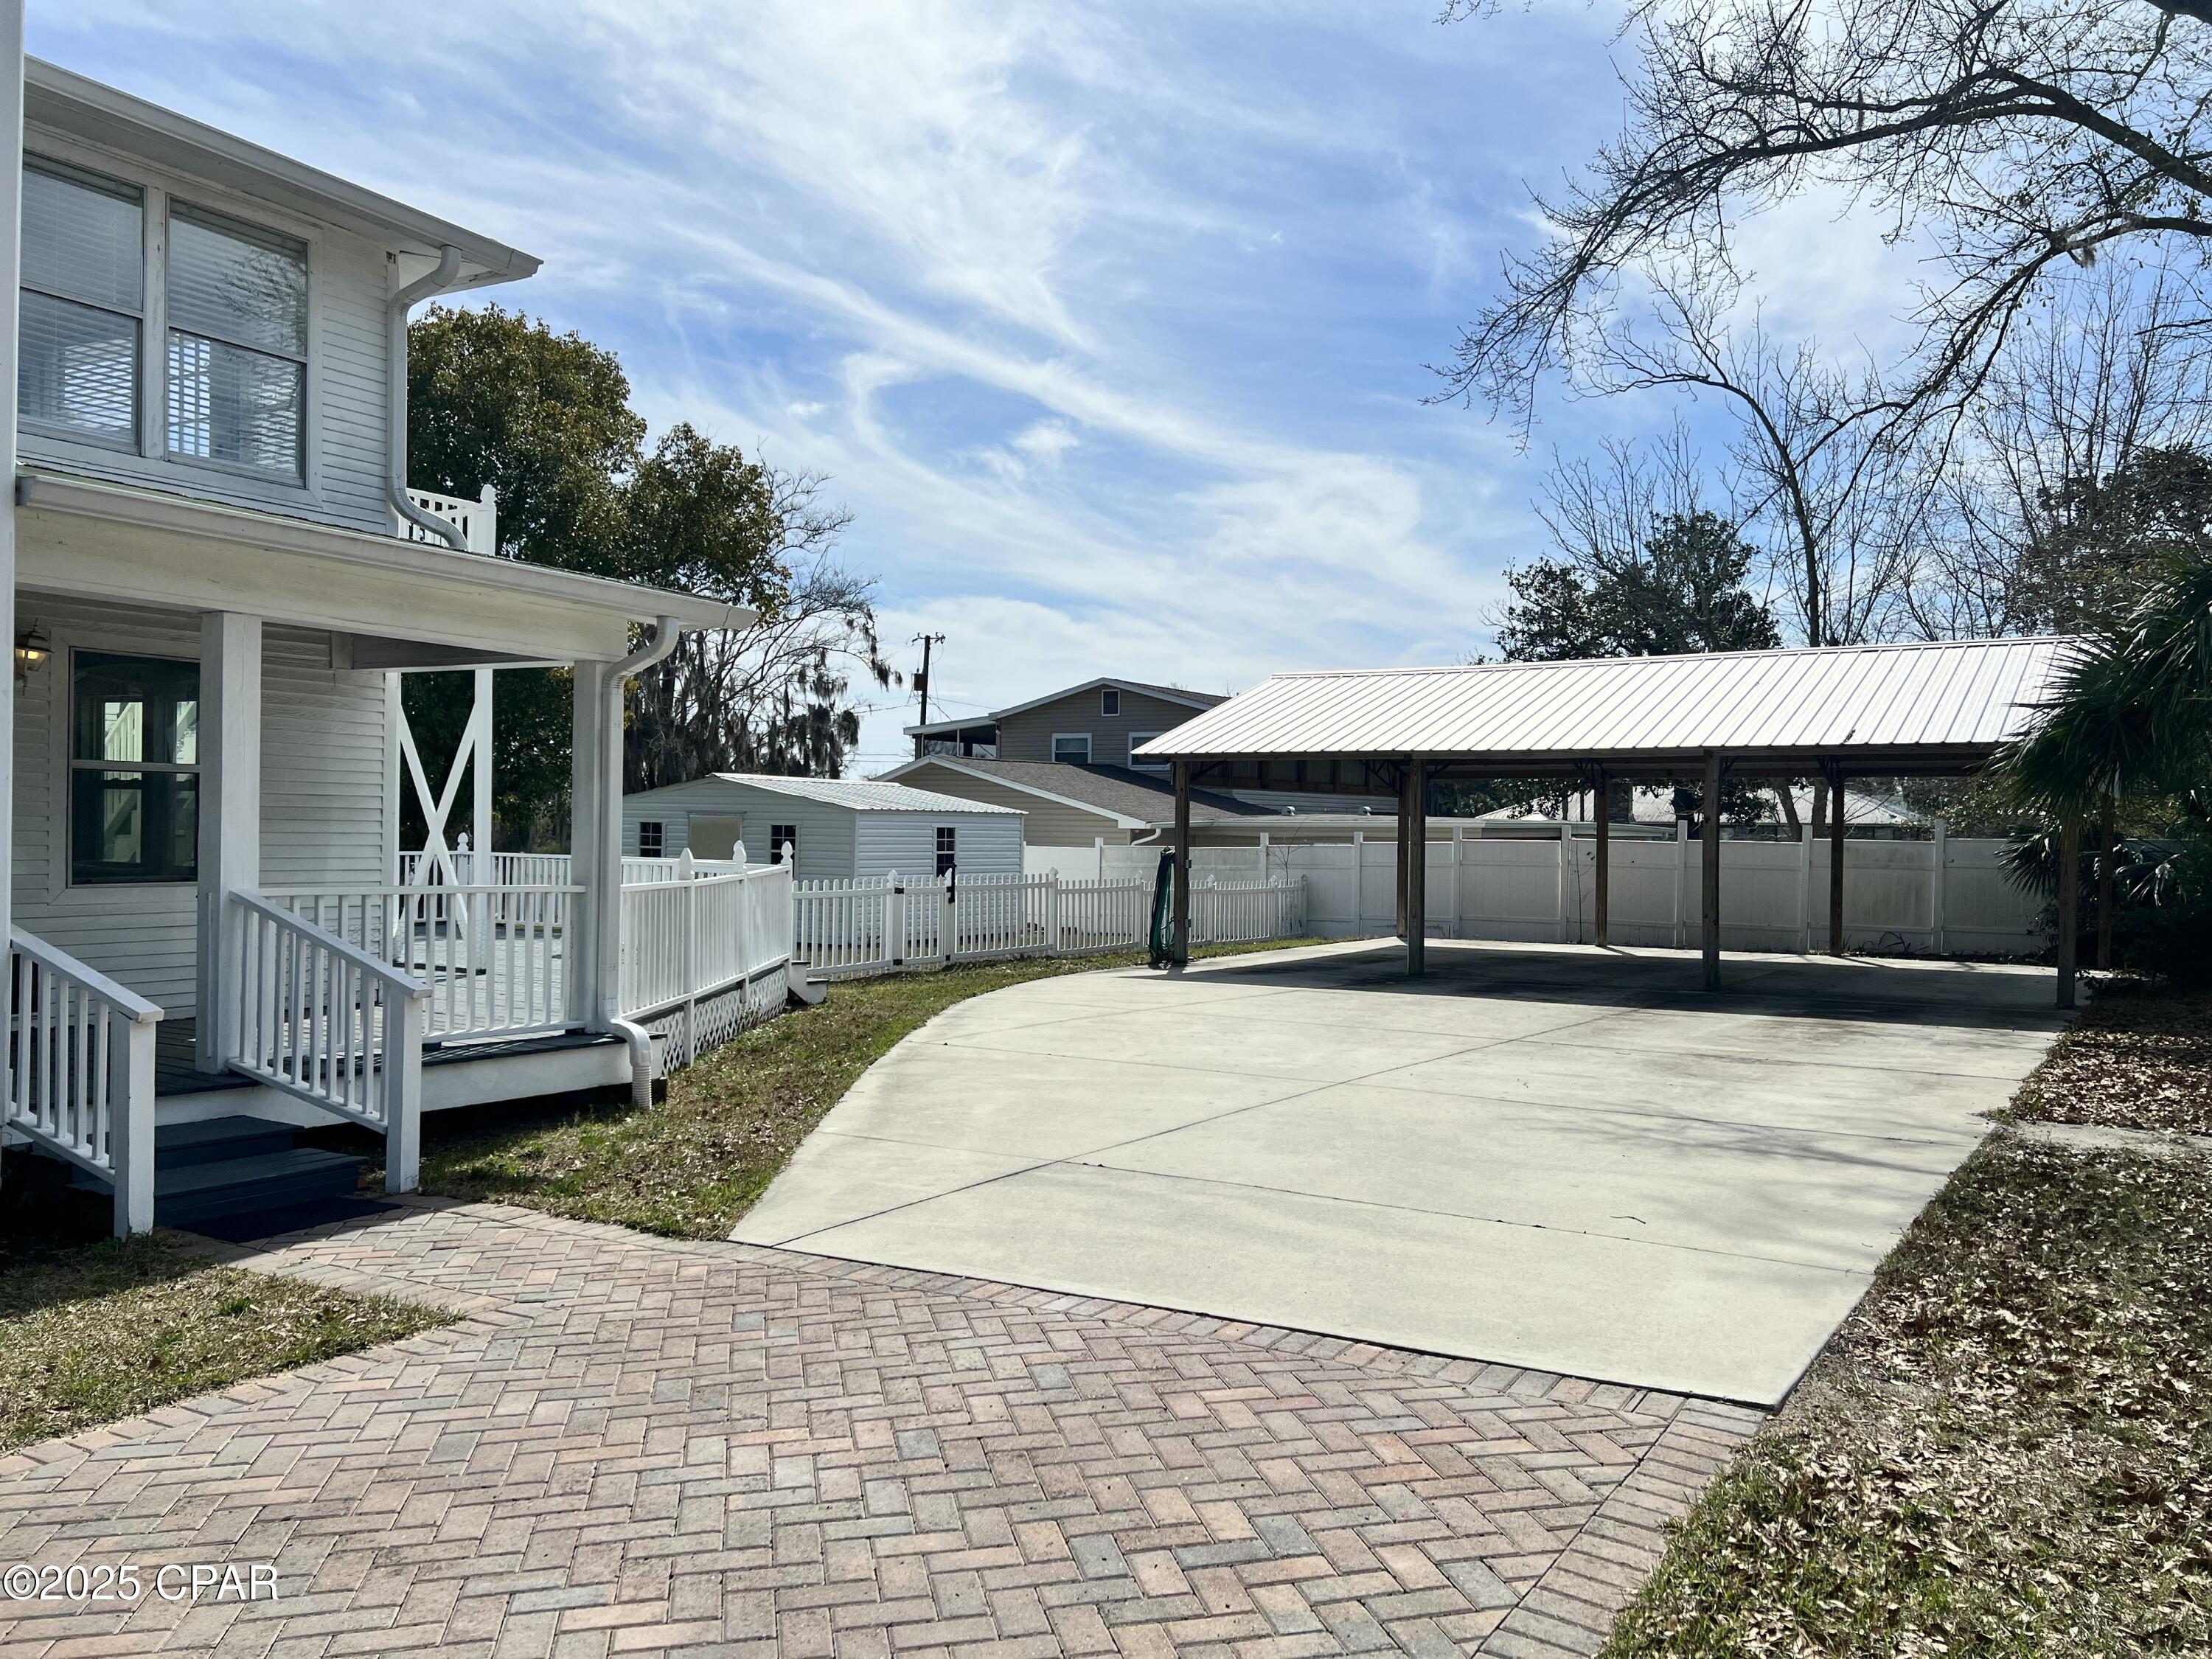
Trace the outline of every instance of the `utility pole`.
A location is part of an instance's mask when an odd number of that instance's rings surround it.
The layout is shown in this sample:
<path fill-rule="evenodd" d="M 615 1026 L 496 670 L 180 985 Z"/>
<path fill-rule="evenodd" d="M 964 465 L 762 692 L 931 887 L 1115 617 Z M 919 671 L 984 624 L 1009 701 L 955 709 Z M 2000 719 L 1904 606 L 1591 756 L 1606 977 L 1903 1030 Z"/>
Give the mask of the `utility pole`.
<path fill-rule="evenodd" d="M 944 634 L 924 634 L 915 635 L 913 640 L 921 645 L 923 658 L 922 668 L 916 678 L 916 687 L 920 698 L 920 724 L 926 725 L 929 722 L 928 703 L 930 686 L 929 678 L 932 646 L 946 641 Z"/>

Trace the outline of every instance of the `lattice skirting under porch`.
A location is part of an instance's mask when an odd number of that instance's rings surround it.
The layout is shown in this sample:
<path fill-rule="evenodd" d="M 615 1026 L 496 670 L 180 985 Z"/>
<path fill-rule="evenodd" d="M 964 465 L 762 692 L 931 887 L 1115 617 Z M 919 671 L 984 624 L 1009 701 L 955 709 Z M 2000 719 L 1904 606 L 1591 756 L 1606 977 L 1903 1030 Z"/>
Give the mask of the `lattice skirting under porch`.
<path fill-rule="evenodd" d="M 680 1007 L 641 1023 L 655 1040 L 664 1073 L 673 1073 L 737 1035 L 783 1012 L 788 994 L 784 967 L 780 963 L 770 971 L 699 999 L 693 1012 Z"/>

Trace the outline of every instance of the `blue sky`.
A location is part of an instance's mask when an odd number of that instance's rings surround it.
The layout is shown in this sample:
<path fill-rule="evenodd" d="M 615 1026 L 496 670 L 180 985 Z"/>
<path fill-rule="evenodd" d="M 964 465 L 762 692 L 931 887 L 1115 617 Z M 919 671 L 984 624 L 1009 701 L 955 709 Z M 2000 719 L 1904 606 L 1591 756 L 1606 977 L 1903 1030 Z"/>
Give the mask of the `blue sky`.
<path fill-rule="evenodd" d="M 1279 669 L 1451 660 L 1486 647 L 1505 565 L 1545 546 L 1529 504 L 1547 449 L 1665 418 L 1651 406 L 1556 405 L 1531 454 L 1478 412 L 1423 404 L 1456 328 L 1492 289 L 1500 252 L 1534 234 L 1523 179 L 1557 180 L 1618 124 L 1611 9 L 1548 3 L 1439 28 L 1437 0 L 1337 0 L 1336 4 L 745 3 L 198 0 L 189 8 L 103 0 L 31 0 L 30 50 L 525 247 L 545 259 L 543 274 L 499 295 L 617 350 L 655 428 L 684 417 L 782 466 L 820 471 L 854 514 L 848 562 L 878 579 L 885 638 L 942 631 L 938 709 L 970 713 L 1107 672 L 1226 691 Z M 1802 211 L 1764 228 L 1796 305 L 1871 316 L 1882 310 L 1880 270 Z M 880 698 L 865 724 L 861 770 L 896 760 L 912 705 Z"/>

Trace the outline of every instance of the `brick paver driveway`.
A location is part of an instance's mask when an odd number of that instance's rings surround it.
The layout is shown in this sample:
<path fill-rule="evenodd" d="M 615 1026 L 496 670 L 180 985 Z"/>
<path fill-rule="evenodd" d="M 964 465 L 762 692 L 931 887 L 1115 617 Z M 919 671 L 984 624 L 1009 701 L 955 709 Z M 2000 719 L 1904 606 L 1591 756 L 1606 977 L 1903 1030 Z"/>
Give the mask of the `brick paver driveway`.
<path fill-rule="evenodd" d="M 1759 1419 L 1737 1407 L 1138 1307 L 734 1244 L 684 1244 L 493 1206 L 422 1204 L 383 1220 L 287 1240 L 252 1265 L 447 1303 L 468 1314 L 458 1326 L 0 1461 L 0 1563 L 275 1563 L 278 1601 L 99 1607 L 0 1601 L 0 1651 L 29 1659 L 108 1653 L 601 1655 L 648 1651 L 812 1656 L 1092 1653 L 1591 1652 L 1617 1603 L 1656 1557 L 1656 1531 Z"/>

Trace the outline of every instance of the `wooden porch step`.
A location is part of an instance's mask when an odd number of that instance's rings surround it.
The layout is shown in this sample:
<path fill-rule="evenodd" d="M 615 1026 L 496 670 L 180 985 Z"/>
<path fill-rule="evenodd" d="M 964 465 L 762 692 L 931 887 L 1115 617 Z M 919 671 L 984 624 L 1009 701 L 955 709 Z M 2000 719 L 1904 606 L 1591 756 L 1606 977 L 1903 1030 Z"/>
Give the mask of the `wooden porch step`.
<path fill-rule="evenodd" d="M 325 1150 L 294 1146 L 295 1126 L 234 1115 L 194 1122 L 161 1125 L 155 1131 L 155 1224 L 187 1227 L 198 1222 L 351 1195 L 357 1189 L 364 1159 Z M 107 1182 L 78 1170 L 73 1184 L 104 1193 L 111 1190 Z"/>

